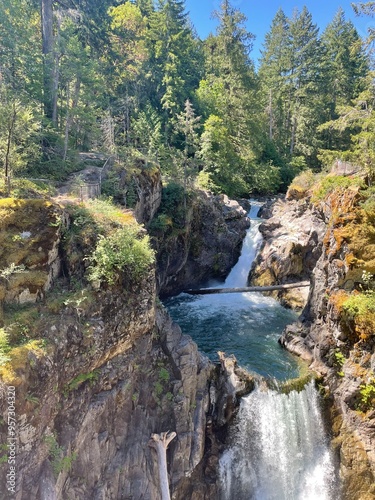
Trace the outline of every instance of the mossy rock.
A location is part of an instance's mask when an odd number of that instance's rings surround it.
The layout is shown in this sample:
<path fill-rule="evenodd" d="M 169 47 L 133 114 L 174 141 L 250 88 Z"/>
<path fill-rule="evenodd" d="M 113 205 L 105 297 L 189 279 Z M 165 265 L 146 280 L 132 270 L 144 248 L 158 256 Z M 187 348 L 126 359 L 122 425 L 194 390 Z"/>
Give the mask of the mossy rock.
<path fill-rule="evenodd" d="M 10 198 L 0 199 L 0 269 L 6 268 L 12 264 L 18 265 L 23 264 L 24 266 L 39 269 L 44 268 L 48 265 L 49 253 L 53 248 L 59 235 L 62 211 L 58 206 L 44 199 L 29 199 L 25 200 Z"/>

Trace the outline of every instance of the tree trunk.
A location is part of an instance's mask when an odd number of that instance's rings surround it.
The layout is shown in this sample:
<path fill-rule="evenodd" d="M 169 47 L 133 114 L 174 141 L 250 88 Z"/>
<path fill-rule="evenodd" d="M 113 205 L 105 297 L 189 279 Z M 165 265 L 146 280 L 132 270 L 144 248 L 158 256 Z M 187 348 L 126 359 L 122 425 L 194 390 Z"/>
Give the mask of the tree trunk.
<path fill-rule="evenodd" d="M 69 81 L 67 87 L 67 109 L 65 129 L 64 148 L 63 160 L 65 161 L 67 156 L 68 146 L 69 135 L 74 115 L 74 111 L 78 104 L 80 89 L 81 81 L 79 76 L 77 76 L 75 86 L 73 99 L 71 108 L 69 108 L 70 95 L 69 88 Z"/>
<path fill-rule="evenodd" d="M 292 131 L 290 149 L 290 153 L 292 156 L 294 152 L 295 142 L 296 133 L 297 125 L 297 119 L 295 115 L 292 120 Z"/>
<path fill-rule="evenodd" d="M 273 117 L 272 98 L 272 90 L 270 90 L 269 97 L 269 138 L 271 142 L 273 139 Z"/>
<path fill-rule="evenodd" d="M 149 445 L 155 449 L 156 449 L 158 461 L 161 496 L 161 500 L 170 500 L 170 495 L 168 477 L 167 464 L 166 451 L 170 442 L 173 440 L 177 433 L 168 431 L 160 434 L 152 434 L 150 439 Z"/>
<path fill-rule="evenodd" d="M 53 49 L 54 42 L 53 37 L 53 0 L 41 0 L 41 11 L 42 33 L 43 74 L 43 93 L 44 113 L 46 117 L 52 120 L 53 116 L 53 82 L 54 78 Z"/>
<path fill-rule="evenodd" d="M 13 133 L 17 115 L 16 105 L 13 103 L 13 112 L 9 124 L 8 130 L 7 143 L 5 159 L 5 183 L 7 195 L 9 195 L 11 186 L 10 185 L 10 152 Z"/>

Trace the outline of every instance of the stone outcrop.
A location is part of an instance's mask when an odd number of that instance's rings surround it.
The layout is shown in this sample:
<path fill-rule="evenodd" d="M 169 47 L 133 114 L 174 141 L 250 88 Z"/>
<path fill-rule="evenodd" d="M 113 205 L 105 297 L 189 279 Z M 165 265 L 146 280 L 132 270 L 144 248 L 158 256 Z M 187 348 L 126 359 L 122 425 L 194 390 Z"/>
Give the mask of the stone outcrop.
<path fill-rule="evenodd" d="M 225 278 L 239 257 L 243 240 L 250 223 L 245 210 L 235 201 L 224 195 L 214 196 L 201 190 L 189 208 L 184 229 L 164 238 L 156 239 L 158 290 L 161 296 L 168 296 L 199 285 L 211 278 Z"/>
<path fill-rule="evenodd" d="M 42 297 L 50 288 L 54 280 L 60 275 L 61 263 L 59 249 L 64 223 L 64 213 L 58 206 L 46 200 L 34 199 L 24 200 L 5 198 L 0 201 L 0 303 L 16 303 L 21 304 L 29 302 L 35 302 Z"/>
<path fill-rule="evenodd" d="M 348 246 L 342 236 L 340 225 L 346 219 L 353 220 L 352 214 L 358 200 L 358 189 L 352 188 L 335 195 L 329 195 L 320 202 L 311 203 L 308 197 L 299 201 L 277 202 L 272 211 L 272 218 L 265 222 L 262 229 L 265 239 L 262 255 L 258 260 L 252 274 L 253 279 L 293 280 L 297 277 L 311 279 L 311 285 L 308 300 L 297 323 L 287 327 L 280 341 L 286 348 L 309 362 L 311 368 L 323 376 L 323 384 L 332 402 L 334 445 L 340 458 L 340 473 L 343 487 L 342 499 L 369 500 L 375 498 L 375 414 L 374 410 L 360 411 L 360 389 L 373 380 L 375 343 L 372 336 L 366 339 L 354 339 L 339 319 L 338 309 L 342 294 L 354 289 L 357 274 L 352 269 Z"/>
<path fill-rule="evenodd" d="M 87 293 L 69 301 L 54 315 L 43 302 L 38 306 L 42 319 L 39 327 L 47 348 L 40 347 L 19 354 L 19 360 L 10 367 L 3 367 L 1 392 L 4 398 L 8 384 L 16 386 L 17 434 L 17 499 L 104 498 L 133 498 L 156 499 L 160 498 L 155 454 L 148 445 L 151 434 L 170 430 L 178 433 L 169 450 L 171 487 L 175 498 L 179 498 L 178 491 L 181 480 L 191 474 L 204 455 L 206 416 L 209 404 L 209 379 L 213 366 L 199 352 L 189 337 L 184 336 L 163 310 L 155 307 L 155 282 L 152 275 L 135 289 L 124 291 L 122 282 L 117 289 Z M 5 486 L 7 467 L 3 464 L 1 468 L 1 484 Z M 1 405 L 4 423 L 7 419 L 5 398 Z M 6 426 L 1 424 L 2 442 L 6 442 Z"/>
<path fill-rule="evenodd" d="M 294 201 L 287 202 L 280 199 L 262 211 L 269 217 L 259 226 L 264 239 L 258 256 L 255 260 L 249 275 L 249 284 L 254 285 L 264 286 L 297 282 L 310 279 L 314 268 L 322 250 L 322 242 L 325 231 L 325 224 L 316 210 L 312 208 L 306 200 L 302 202 Z M 306 303 L 308 295 L 308 288 L 298 288 L 285 291 L 272 293 L 285 305 L 301 309 Z"/>
<path fill-rule="evenodd" d="M 139 223 L 148 224 L 152 219 L 160 206 L 162 189 L 161 173 L 159 169 L 155 168 L 151 168 L 147 171 L 144 167 L 138 175 L 133 177 L 133 182 L 137 197 L 136 203 L 134 209 L 134 213 L 136 218 Z"/>

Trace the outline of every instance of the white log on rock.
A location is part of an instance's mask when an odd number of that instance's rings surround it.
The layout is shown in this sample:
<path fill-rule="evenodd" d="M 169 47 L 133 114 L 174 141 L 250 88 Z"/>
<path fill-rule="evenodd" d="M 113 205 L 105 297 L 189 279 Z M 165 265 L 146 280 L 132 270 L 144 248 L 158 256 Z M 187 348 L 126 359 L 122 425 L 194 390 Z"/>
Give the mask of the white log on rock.
<path fill-rule="evenodd" d="M 170 496 L 168 476 L 166 451 L 170 442 L 176 437 L 176 433 L 167 431 L 160 434 L 152 434 L 148 445 L 152 447 L 156 450 L 159 470 L 159 474 L 161 494 L 161 500 L 170 500 Z"/>

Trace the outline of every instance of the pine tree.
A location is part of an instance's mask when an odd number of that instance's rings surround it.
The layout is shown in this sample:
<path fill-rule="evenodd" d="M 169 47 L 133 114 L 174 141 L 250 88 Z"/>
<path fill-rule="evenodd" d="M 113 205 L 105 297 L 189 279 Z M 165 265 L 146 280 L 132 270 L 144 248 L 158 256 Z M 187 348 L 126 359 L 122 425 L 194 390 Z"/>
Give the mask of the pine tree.
<path fill-rule="evenodd" d="M 201 154 L 205 164 L 205 172 L 211 176 L 210 183 L 218 190 L 223 190 L 232 194 L 237 193 L 233 184 L 237 183 L 239 193 L 249 192 L 252 166 L 260 148 L 259 109 L 256 97 L 257 82 L 253 63 L 250 58 L 253 35 L 247 31 L 244 25 L 246 18 L 241 12 L 231 6 L 228 0 L 224 0 L 215 16 L 220 22 L 215 36 L 210 36 L 205 43 L 206 67 L 206 76 L 200 83 L 197 93 L 200 110 L 207 117 L 202 138 Z M 224 141 L 221 150 L 218 141 L 219 136 Z M 217 147 L 222 156 L 217 155 Z"/>
<path fill-rule="evenodd" d="M 171 127 L 174 117 L 183 110 L 185 100 L 191 96 L 200 79 L 200 53 L 199 44 L 188 21 L 184 0 L 159 0 L 157 10 L 153 12 L 149 20 L 148 43 L 148 49 L 150 54 L 149 69 L 149 82 L 148 97 L 154 107 L 163 111 L 165 134 L 166 143 L 171 140 Z"/>
<path fill-rule="evenodd" d="M 280 152 L 284 152 L 287 139 L 287 111 L 286 106 L 288 94 L 287 96 L 286 78 L 290 67 L 290 52 L 291 48 L 290 43 L 289 22 L 282 9 L 280 8 L 272 22 L 270 30 L 266 35 L 260 63 L 259 75 L 261 87 L 262 104 L 266 112 L 268 119 L 268 131 L 269 139 L 275 143 Z"/>
<path fill-rule="evenodd" d="M 183 174 L 185 194 L 187 186 L 188 180 L 192 176 L 196 166 L 196 153 L 198 149 L 199 141 L 197 130 L 199 126 L 200 117 L 195 115 L 194 109 L 189 99 L 187 99 L 185 103 L 184 111 L 177 116 L 177 129 L 183 134 L 184 158 L 183 166 L 184 176 Z"/>

